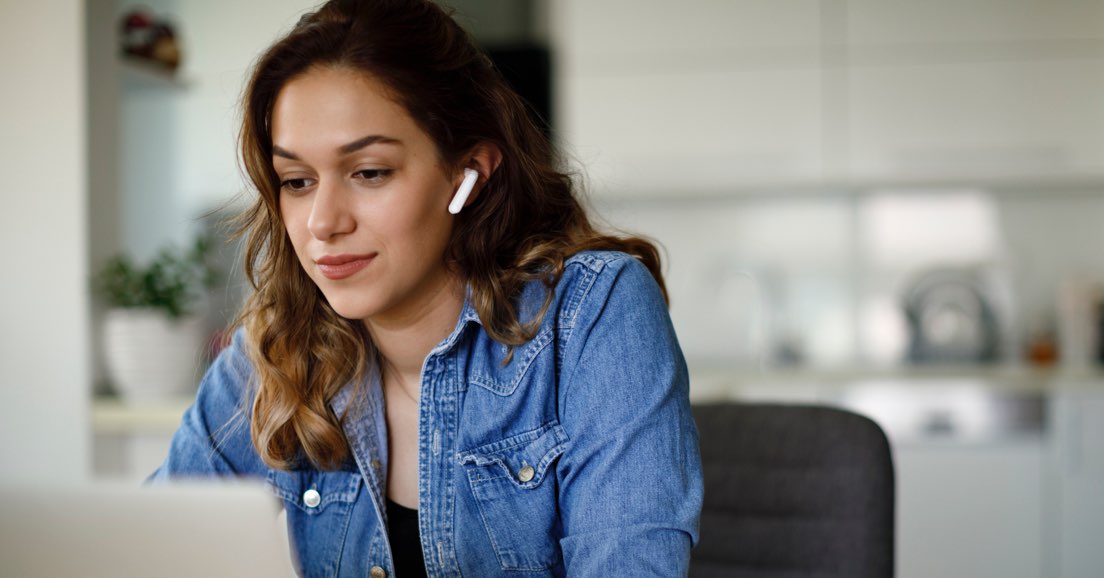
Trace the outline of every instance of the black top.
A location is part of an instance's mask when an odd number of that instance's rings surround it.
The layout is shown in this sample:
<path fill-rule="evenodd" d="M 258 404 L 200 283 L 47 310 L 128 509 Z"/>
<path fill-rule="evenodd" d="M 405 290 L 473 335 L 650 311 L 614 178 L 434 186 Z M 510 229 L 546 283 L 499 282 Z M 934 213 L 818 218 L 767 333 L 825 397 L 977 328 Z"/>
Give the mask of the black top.
<path fill-rule="evenodd" d="M 427 577 L 421 546 L 417 510 L 404 507 L 387 498 L 386 504 L 389 523 L 388 530 L 388 536 L 392 551 L 396 578 L 423 578 Z"/>

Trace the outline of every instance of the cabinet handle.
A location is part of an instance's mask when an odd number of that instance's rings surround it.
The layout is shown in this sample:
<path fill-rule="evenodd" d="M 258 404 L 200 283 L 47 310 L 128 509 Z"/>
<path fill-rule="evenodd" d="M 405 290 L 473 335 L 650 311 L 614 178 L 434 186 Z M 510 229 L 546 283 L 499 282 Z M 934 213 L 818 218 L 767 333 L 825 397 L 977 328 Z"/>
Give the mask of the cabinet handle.
<path fill-rule="evenodd" d="M 1068 400 L 1066 413 L 1069 417 L 1066 421 L 1067 426 L 1065 434 L 1065 456 L 1066 472 L 1071 476 L 1079 476 L 1082 465 L 1082 413 L 1075 400 Z"/>

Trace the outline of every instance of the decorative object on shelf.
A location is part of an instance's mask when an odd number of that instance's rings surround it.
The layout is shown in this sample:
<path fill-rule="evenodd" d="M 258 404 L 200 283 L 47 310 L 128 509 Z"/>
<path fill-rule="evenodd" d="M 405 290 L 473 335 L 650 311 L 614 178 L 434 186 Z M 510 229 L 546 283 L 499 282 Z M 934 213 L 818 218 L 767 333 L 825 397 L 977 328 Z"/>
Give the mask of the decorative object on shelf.
<path fill-rule="evenodd" d="M 205 322 L 196 310 L 206 290 L 213 286 L 218 274 L 209 263 L 209 241 L 200 237 L 188 251 L 164 249 L 144 268 L 124 255 L 116 256 L 106 263 L 94 280 L 95 290 L 110 306 L 104 321 L 103 338 L 106 367 L 110 381 L 119 395 L 128 401 L 146 401 L 176 397 L 194 390 L 204 351 Z"/>
<path fill-rule="evenodd" d="M 995 299 L 981 270 L 970 268 L 952 268 L 948 267 L 929 270 L 917 275 L 905 294 L 903 305 L 910 331 L 909 359 L 914 362 L 927 363 L 993 362 L 997 360 L 999 351 L 999 322 L 993 304 Z"/>
<path fill-rule="evenodd" d="M 1058 358 L 1058 353 L 1056 341 L 1053 330 L 1038 331 L 1029 341 L 1027 349 L 1027 360 L 1032 366 L 1039 367 L 1049 367 L 1054 365 Z"/>
<path fill-rule="evenodd" d="M 1096 343 L 1096 363 L 1099 365 L 1104 365 L 1104 291 L 1097 293 L 1095 307 Z"/>
<path fill-rule="evenodd" d="M 147 8 L 134 8 L 125 14 L 121 22 L 120 39 L 123 56 L 143 62 L 153 64 L 173 72 L 178 68 L 181 58 L 181 52 L 174 27 L 169 21 L 163 18 L 156 18 Z"/>
<path fill-rule="evenodd" d="M 1059 362 L 1066 369 L 1086 369 L 1098 362 L 1102 336 L 1100 331 L 1101 325 L 1097 318 L 1100 303 L 1104 298 L 1104 287 L 1094 279 L 1078 275 L 1059 280 L 1057 300 L 1057 337 Z"/>

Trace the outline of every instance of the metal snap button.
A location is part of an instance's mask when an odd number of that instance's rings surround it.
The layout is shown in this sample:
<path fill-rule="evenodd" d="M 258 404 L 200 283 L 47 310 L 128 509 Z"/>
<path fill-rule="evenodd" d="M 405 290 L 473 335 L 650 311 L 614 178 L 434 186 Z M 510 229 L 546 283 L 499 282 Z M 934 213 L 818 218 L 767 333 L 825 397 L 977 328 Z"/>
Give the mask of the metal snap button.
<path fill-rule="evenodd" d="M 386 578 L 386 573 L 381 567 L 377 566 L 373 566 L 370 570 L 370 578 Z"/>
<path fill-rule="evenodd" d="M 531 481 L 535 475 L 535 471 L 533 467 L 527 464 L 519 470 L 518 475 L 518 479 L 523 483 Z"/>
<path fill-rule="evenodd" d="M 305 491 L 303 495 L 303 500 L 305 505 L 310 508 L 314 508 L 319 505 L 321 501 L 321 497 L 318 491 L 312 488 Z"/>
<path fill-rule="evenodd" d="M 370 466 L 374 469 L 378 470 L 382 468 L 382 464 L 380 460 L 376 459 L 372 459 L 370 463 Z"/>

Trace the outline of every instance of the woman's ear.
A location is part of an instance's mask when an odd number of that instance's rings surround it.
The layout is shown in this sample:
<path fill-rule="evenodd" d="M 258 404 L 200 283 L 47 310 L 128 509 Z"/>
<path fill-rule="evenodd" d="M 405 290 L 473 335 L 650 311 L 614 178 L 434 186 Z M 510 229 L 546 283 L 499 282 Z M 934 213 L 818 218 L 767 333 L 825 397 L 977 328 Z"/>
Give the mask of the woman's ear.
<path fill-rule="evenodd" d="M 476 170 L 481 174 L 480 187 L 495 172 L 501 163 L 502 159 L 502 155 L 500 149 L 494 143 L 483 143 L 475 146 L 470 154 L 470 161 L 468 167 Z"/>
<path fill-rule="evenodd" d="M 463 205 L 467 206 L 475 200 L 491 175 L 495 172 L 501 163 L 502 157 L 500 149 L 492 143 L 481 143 L 473 148 L 468 156 L 468 161 L 463 165 L 459 167 L 454 182 L 455 187 L 460 187 L 464 177 L 464 169 L 471 169 L 479 173 L 479 177 Z"/>

